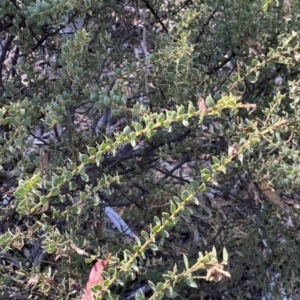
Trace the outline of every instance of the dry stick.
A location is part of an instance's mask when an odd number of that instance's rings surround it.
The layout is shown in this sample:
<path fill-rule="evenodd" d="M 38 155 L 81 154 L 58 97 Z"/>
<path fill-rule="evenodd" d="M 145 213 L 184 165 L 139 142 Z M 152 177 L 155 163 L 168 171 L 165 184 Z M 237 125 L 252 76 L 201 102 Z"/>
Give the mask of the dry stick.
<path fill-rule="evenodd" d="M 214 16 L 217 11 L 217 9 L 214 9 L 214 10 L 208 18 L 204 24 L 202 28 L 195 41 L 195 44 L 198 44 L 200 40 L 200 38 L 204 32 L 206 28 L 209 24 L 211 20 L 212 20 Z"/>
<path fill-rule="evenodd" d="M 144 3 L 148 8 L 157 20 L 161 25 L 164 30 L 167 34 L 169 36 L 168 30 L 167 28 L 158 15 L 154 10 L 152 6 L 149 4 L 148 0 L 142 0 Z"/>
<path fill-rule="evenodd" d="M 149 87 L 148 81 L 149 63 L 149 59 L 147 50 L 146 37 L 146 28 L 145 19 L 146 11 L 144 8 L 143 21 L 143 40 L 141 44 L 145 57 L 146 64 L 145 69 L 145 91 L 148 99 Z"/>
<path fill-rule="evenodd" d="M 5 59 L 6 55 L 10 45 L 11 45 L 15 37 L 14 35 L 10 35 L 5 42 L 5 43 L 3 46 L 1 42 L 0 44 L 1 48 L 0 63 L 0 90 L 2 95 L 3 89 L 2 73 L 3 67 L 3 63 Z"/>
<path fill-rule="evenodd" d="M 21 262 L 20 262 L 16 259 L 14 258 L 9 254 L 5 252 L 0 252 L 0 257 L 8 261 L 14 265 L 15 266 L 19 268 L 21 268 L 22 264 L 21 266 Z"/>

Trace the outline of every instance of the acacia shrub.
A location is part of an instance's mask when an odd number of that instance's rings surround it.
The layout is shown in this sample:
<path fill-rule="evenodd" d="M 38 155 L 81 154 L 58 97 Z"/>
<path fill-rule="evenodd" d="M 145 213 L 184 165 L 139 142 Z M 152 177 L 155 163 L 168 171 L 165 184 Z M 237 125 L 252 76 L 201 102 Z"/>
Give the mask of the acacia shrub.
<path fill-rule="evenodd" d="M 286 7 L 284 1 L 271 1 L 260 3 L 245 1 L 177 1 L 171 7 L 160 1 L 142 1 L 138 6 L 117 1 L 104 2 L 94 1 L 38 1 L 16 2 L 5 0 L 0 5 L 2 45 L 1 50 L 1 176 L 3 191 L 1 218 L 2 296 L 65 299 L 79 297 L 87 279 L 90 263 L 111 253 L 110 268 L 103 275 L 107 281 L 97 295 L 105 299 L 128 296 L 134 288 L 150 281 L 149 299 L 175 296 L 174 290 L 183 297 L 202 299 L 243 298 L 282 297 L 283 293 L 297 298 L 297 265 L 293 259 L 297 244 L 297 231 L 298 145 L 298 30 L 299 17 L 295 13 L 293 3 Z M 103 201 L 111 207 L 123 207 L 123 217 L 138 237 L 131 245 L 121 235 L 106 230 Z M 219 279 L 221 265 L 214 277 L 211 270 L 217 264 L 216 251 L 198 260 L 199 251 L 211 251 L 213 245 L 219 250 L 225 246 L 230 256 L 230 281 L 224 277 L 220 282 L 208 282 L 200 279 Z M 269 187 L 286 197 L 291 196 L 286 205 Z M 174 280 L 186 279 L 190 289 L 183 282 L 172 288 Z M 192 265 L 199 273 L 189 275 Z M 276 288 L 271 288 L 271 282 L 277 282 Z M 181 273 L 177 277 L 175 263 Z M 226 250 L 222 259 L 227 260 Z M 207 278 L 203 268 L 210 274 Z"/>

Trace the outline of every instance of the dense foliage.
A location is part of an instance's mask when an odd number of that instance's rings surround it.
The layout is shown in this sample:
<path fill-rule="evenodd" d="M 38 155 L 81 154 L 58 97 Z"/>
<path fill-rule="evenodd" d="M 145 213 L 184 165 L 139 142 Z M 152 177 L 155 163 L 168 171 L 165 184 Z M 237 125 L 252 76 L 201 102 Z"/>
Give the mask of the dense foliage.
<path fill-rule="evenodd" d="M 298 1 L 196 0 L 175 1 L 153 0 L 122 1 L 76 0 L 0 0 L 0 160 L 1 200 L 0 223 L 0 299 L 81 299 L 91 268 L 97 260 L 104 268 L 93 291 L 96 299 L 299 299 L 299 271 L 297 267 L 300 169 L 299 140 L 300 61 L 299 40 L 300 17 L 297 11 Z M 116 217 L 117 222 L 126 221 L 116 231 L 112 223 L 113 208 L 122 218 Z"/>

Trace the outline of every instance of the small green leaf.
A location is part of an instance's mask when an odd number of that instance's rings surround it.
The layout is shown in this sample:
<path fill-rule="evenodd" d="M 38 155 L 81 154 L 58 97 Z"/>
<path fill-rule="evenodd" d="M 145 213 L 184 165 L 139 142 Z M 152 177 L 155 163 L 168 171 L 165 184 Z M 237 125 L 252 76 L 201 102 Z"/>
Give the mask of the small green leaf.
<path fill-rule="evenodd" d="M 212 170 L 217 170 L 218 169 L 220 165 L 219 164 L 215 164 L 213 165 L 212 166 Z"/>
<path fill-rule="evenodd" d="M 17 211 L 21 213 L 24 212 L 25 208 L 26 210 L 26 199 L 24 199 L 20 201 L 17 207 Z"/>
<path fill-rule="evenodd" d="M 190 114 L 194 114 L 196 110 L 192 103 L 190 101 L 188 108 L 188 113 Z"/>
<path fill-rule="evenodd" d="M 149 140 L 152 136 L 152 132 L 150 131 L 148 131 L 146 135 Z"/>
<path fill-rule="evenodd" d="M 213 98 L 212 98 L 210 94 L 205 100 L 205 102 L 208 108 L 209 107 L 214 107 L 215 106 L 215 102 Z"/>
<path fill-rule="evenodd" d="M 221 164 L 220 161 L 217 157 L 214 156 L 212 157 L 214 164 L 220 165 Z"/>
<path fill-rule="evenodd" d="M 85 167 L 82 163 L 79 167 L 78 172 L 80 175 L 84 175 L 86 172 L 85 171 Z"/>
<path fill-rule="evenodd" d="M 239 81 L 240 77 L 239 78 L 239 74 L 235 74 L 232 76 L 232 80 L 236 82 Z"/>
<path fill-rule="evenodd" d="M 169 237 L 169 233 L 165 230 L 162 230 L 160 233 L 161 236 L 167 238 Z"/>
<path fill-rule="evenodd" d="M 103 100 L 103 101 L 106 106 L 110 106 L 112 102 L 110 98 L 107 96 L 105 96 Z"/>
<path fill-rule="evenodd" d="M 170 216 L 169 213 L 165 212 L 161 212 L 163 213 L 161 214 L 163 218 L 168 219 L 166 218 L 170 218 L 168 217 Z"/>
<path fill-rule="evenodd" d="M 96 164 L 99 168 L 100 164 L 101 160 L 102 160 L 102 156 L 101 152 L 98 152 L 96 155 Z"/>
<path fill-rule="evenodd" d="M 68 163 L 67 166 L 70 170 L 72 170 L 76 169 L 76 163 Z"/>
<path fill-rule="evenodd" d="M 148 239 L 149 238 L 149 234 L 145 231 L 143 230 L 142 229 L 141 234 L 145 239 Z"/>
<path fill-rule="evenodd" d="M 130 141 L 131 146 L 134 148 L 136 145 L 136 140 L 134 139 Z"/>
<path fill-rule="evenodd" d="M 255 66 L 259 64 L 259 61 L 257 59 L 253 59 L 251 63 L 253 67 L 254 66 Z"/>
<path fill-rule="evenodd" d="M 134 127 L 136 131 L 137 132 L 141 132 L 143 129 L 142 125 L 138 123 L 134 125 Z"/>
<path fill-rule="evenodd" d="M 154 244 L 149 244 L 149 249 L 153 250 L 154 251 L 158 251 L 158 247 Z"/>
<path fill-rule="evenodd" d="M 55 196 L 59 194 L 59 188 L 58 187 L 54 187 L 50 189 L 50 192 L 51 196 Z"/>
<path fill-rule="evenodd" d="M 97 94 L 95 93 L 91 93 L 90 97 L 90 101 L 93 102 L 97 102 L 99 98 Z"/>
<path fill-rule="evenodd" d="M 89 156 L 85 154 L 79 153 L 79 159 L 81 163 L 86 164 L 89 162 Z"/>
<path fill-rule="evenodd" d="M 26 98 L 25 98 L 20 105 L 20 107 L 25 109 L 29 107 L 31 104 L 31 102 Z"/>
<path fill-rule="evenodd" d="M 226 161 L 226 157 L 225 156 L 221 156 L 221 164 L 224 165 L 225 165 Z"/>
<path fill-rule="evenodd" d="M 202 169 L 201 172 L 201 174 L 211 175 L 211 171 L 208 169 Z"/>
<path fill-rule="evenodd" d="M 62 48 L 63 53 L 68 53 L 69 52 L 69 48 L 68 44 L 64 44 L 63 43 Z"/>
<path fill-rule="evenodd" d="M 183 105 L 179 106 L 177 106 L 177 114 L 180 116 L 184 114 L 185 113 L 185 109 Z"/>
<path fill-rule="evenodd" d="M 169 286 L 167 290 L 165 292 L 166 297 L 171 298 L 171 299 L 175 298 L 179 296 L 174 290 L 172 286 Z"/>
<path fill-rule="evenodd" d="M 95 148 L 93 147 L 88 147 L 88 153 L 91 155 L 95 155 L 96 151 L 97 152 Z"/>
<path fill-rule="evenodd" d="M 139 237 L 135 236 L 135 240 L 137 244 L 137 245 L 141 245 L 141 241 Z"/>
<path fill-rule="evenodd" d="M 96 294 L 103 289 L 102 288 L 100 285 L 96 284 L 97 285 L 94 285 L 91 287 L 91 291 Z"/>
<path fill-rule="evenodd" d="M 152 229 L 152 233 L 156 233 L 158 230 L 159 232 L 159 230 L 161 227 L 161 225 L 157 225 Z"/>
<path fill-rule="evenodd" d="M 253 75 L 249 75 L 248 78 L 247 78 L 250 83 L 255 83 L 257 81 L 257 77 Z"/>
<path fill-rule="evenodd" d="M 171 128 L 170 127 L 170 123 L 167 119 L 164 123 L 164 127 L 167 129 Z"/>
<path fill-rule="evenodd" d="M 189 268 L 189 264 L 187 256 L 183 254 L 183 257 L 186 270 L 190 269 Z"/>
<path fill-rule="evenodd" d="M 212 254 L 216 259 L 217 255 L 217 252 L 215 247 L 213 246 L 212 250 Z"/>
<path fill-rule="evenodd" d="M 135 297 L 136 300 L 145 300 L 145 298 L 144 294 L 137 294 Z"/>
<path fill-rule="evenodd" d="M 242 163 L 243 163 L 244 155 L 243 153 L 239 153 L 238 156 L 239 161 Z"/>
<path fill-rule="evenodd" d="M 135 245 L 133 248 L 134 251 L 137 252 L 142 248 L 140 245 Z"/>
<path fill-rule="evenodd" d="M 16 26 L 15 25 L 11 25 L 10 27 L 9 25 L 9 30 L 12 35 L 17 36 L 18 34 L 16 28 Z"/>
<path fill-rule="evenodd" d="M 123 134 L 126 136 L 130 134 L 131 132 L 131 128 L 128 126 L 126 126 L 123 130 Z"/>
<path fill-rule="evenodd" d="M 100 151 L 105 151 L 107 147 L 107 144 L 105 142 L 101 142 L 103 143 L 100 145 Z"/>
<path fill-rule="evenodd" d="M 188 208 L 186 208 L 180 212 L 181 215 L 190 216 L 193 214 L 192 210 Z"/>
<path fill-rule="evenodd" d="M 181 201 L 178 197 L 174 196 L 173 197 L 174 202 L 178 205 L 182 202 Z"/>
<path fill-rule="evenodd" d="M 223 249 L 223 260 L 224 262 L 228 262 L 228 253 L 225 247 Z"/>
<path fill-rule="evenodd" d="M 155 285 L 152 281 L 148 280 L 148 283 L 150 287 L 154 292 L 155 289 Z"/>
<path fill-rule="evenodd" d="M 54 244 L 49 244 L 45 246 L 46 252 L 49 254 L 51 254 L 55 252 L 56 250 L 56 245 Z"/>
<path fill-rule="evenodd" d="M 127 257 L 131 258 L 129 257 L 132 257 L 132 255 L 131 251 L 129 249 L 125 249 L 124 252 L 124 256 L 126 253 Z"/>
<path fill-rule="evenodd" d="M 85 258 L 85 263 L 89 264 L 93 262 L 95 260 L 92 258 Z"/>
<path fill-rule="evenodd" d="M 63 183 L 64 182 L 64 178 L 61 176 L 54 175 L 52 178 L 52 183 L 55 185 L 59 185 Z"/>
<path fill-rule="evenodd" d="M 234 161 L 230 161 L 227 165 L 227 167 L 229 167 L 233 168 L 237 167 L 237 165 Z"/>
<path fill-rule="evenodd" d="M 48 197 L 47 196 L 43 196 L 40 198 L 40 202 L 44 205 L 47 203 L 48 199 Z"/>
<path fill-rule="evenodd" d="M 189 126 L 189 122 L 185 120 L 182 120 L 182 122 L 183 126 L 188 127 Z"/>
<path fill-rule="evenodd" d="M 199 185 L 199 183 L 197 181 L 193 180 L 193 182 L 192 180 L 190 184 L 194 187 L 193 188 L 194 190 L 198 189 Z"/>
<path fill-rule="evenodd" d="M 136 133 L 134 132 L 130 132 L 130 136 L 129 134 L 131 140 L 136 140 Z"/>
<path fill-rule="evenodd" d="M 187 278 L 189 279 L 184 280 L 187 284 L 188 285 L 193 288 L 198 288 L 197 284 L 196 283 L 192 278 Z"/>
<path fill-rule="evenodd" d="M 18 187 L 14 193 L 13 193 L 16 198 L 21 198 L 25 196 L 26 194 L 26 190 L 24 188 L 20 187 L 19 188 Z"/>
<path fill-rule="evenodd" d="M 181 195 L 181 199 L 184 201 L 189 198 L 190 194 L 187 190 L 184 190 Z"/>
<path fill-rule="evenodd" d="M 155 126 L 153 122 L 152 121 L 148 123 L 148 128 L 151 130 L 153 130 L 154 126 Z"/>
<path fill-rule="evenodd" d="M 159 122 L 163 122 L 165 119 L 165 114 L 164 113 L 160 113 L 157 118 L 158 123 Z"/>
<path fill-rule="evenodd" d="M 156 216 L 154 216 L 154 221 L 156 225 L 161 225 L 161 220 Z"/>
<path fill-rule="evenodd" d="M 209 180 L 210 176 L 211 175 L 203 174 L 201 176 L 203 182 L 207 182 Z"/>
<path fill-rule="evenodd" d="M 175 203 L 171 202 L 170 209 L 171 214 L 174 214 L 175 210 L 176 212 L 176 207 Z"/>
<path fill-rule="evenodd" d="M 83 174 L 82 176 L 81 174 L 81 177 L 84 182 L 88 182 L 89 180 L 89 176 L 87 174 Z"/>
<path fill-rule="evenodd" d="M 166 280 L 171 280 L 172 278 L 172 276 L 168 274 L 163 274 L 162 277 Z"/>
<path fill-rule="evenodd" d="M 195 197 L 194 196 L 191 200 L 191 203 L 195 203 L 193 204 L 198 205 L 200 204 L 198 199 Z"/>
<path fill-rule="evenodd" d="M 172 221 L 175 226 L 178 222 L 179 220 L 179 217 L 174 217 L 173 216 Z"/>
<path fill-rule="evenodd" d="M 71 171 L 66 171 L 63 173 L 63 177 L 67 180 L 71 180 L 72 176 L 73 176 Z"/>
<path fill-rule="evenodd" d="M 27 126 L 31 125 L 31 117 L 27 117 L 22 121 L 22 125 Z"/>
<path fill-rule="evenodd" d="M 157 283 L 155 290 L 159 292 L 160 291 L 161 291 L 163 287 L 163 283 L 162 282 L 158 282 L 160 283 Z"/>

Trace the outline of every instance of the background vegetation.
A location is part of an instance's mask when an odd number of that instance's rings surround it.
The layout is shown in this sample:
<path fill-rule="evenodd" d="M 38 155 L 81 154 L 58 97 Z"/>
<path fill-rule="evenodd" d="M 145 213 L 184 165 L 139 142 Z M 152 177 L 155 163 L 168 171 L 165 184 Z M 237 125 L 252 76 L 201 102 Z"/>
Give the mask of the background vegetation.
<path fill-rule="evenodd" d="M 1 299 L 78 299 L 82 296 L 92 265 L 99 260 L 105 268 L 94 289 L 97 299 L 240 299 L 299 299 L 299 273 L 297 256 L 299 245 L 299 118 L 299 68 L 300 62 L 298 1 L 190 0 L 181 1 L 145 0 L 130 1 L 68 0 L 1 0 L 0 5 L 0 114 L 1 130 L 0 143 L 1 179 L 0 244 Z M 112 208 L 125 222 L 118 230 L 112 224 Z"/>

